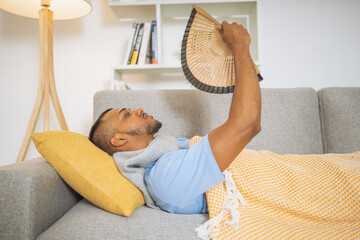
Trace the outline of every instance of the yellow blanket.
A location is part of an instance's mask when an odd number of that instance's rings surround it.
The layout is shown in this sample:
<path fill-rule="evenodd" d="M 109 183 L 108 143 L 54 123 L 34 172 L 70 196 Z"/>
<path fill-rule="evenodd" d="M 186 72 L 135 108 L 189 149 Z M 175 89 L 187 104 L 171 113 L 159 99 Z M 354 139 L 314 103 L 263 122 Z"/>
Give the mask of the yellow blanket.
<path fill-rule="evenodd" d="M 278 155 L 268 151 L 257 151 L 244 149 L 227 169 L 231 173 L 237 189 L 245 200 L 247 205 L 238 204 L 236 208 L 238 216 L 226 211 L 222 217 L 220 223 L 215 226 L 207 225 L 209 236 L 215 239 L 341 239 L 360 239 L 360 151 L 349 154 L 330 154 L 298 155 L 292 154 Z M 226 197 L 225 181 L 206 192 L 209 211 L 210 220 L 216 217 L 223 210 Z M 195 137 L 191 139 L 191 144 L 197 142 L 201 137 Z M 231 226 L 231 222 L 235 221 L 237 226 Z"/>

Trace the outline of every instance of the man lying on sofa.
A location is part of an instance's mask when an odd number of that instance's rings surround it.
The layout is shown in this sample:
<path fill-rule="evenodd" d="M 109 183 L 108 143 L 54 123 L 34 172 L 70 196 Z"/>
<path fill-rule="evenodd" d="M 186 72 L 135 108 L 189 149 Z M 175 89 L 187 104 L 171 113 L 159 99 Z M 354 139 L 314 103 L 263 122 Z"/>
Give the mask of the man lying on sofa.
<path fill-rule="evenodd" d="M 255 136 L 260 132 L 261 106 L 261 93 L 256 72 L 249 52 L 250 38 L 246 29 L 235 23 L 230 24 L 223 22 L 222 27 L 218 29 L 222 35 L 223 39 L 234 53 L 235 60 L 236 82 L 228 118 L 225 123 L 210 132 L 189 149 L 189 139 L 178 139 L 168 136 L 155 135 L 163 125 L 140 108 L 133 111 L 127 108 L 107 109 L 94 124 L 90 132 L 89 139 L 97 146 L 109 154 L 114 156 L 115 161 L 120 171 L 142 191 L 147 205 L 151 207 L 162 209 L 172 213 L 192 214 L 208 212 L 205 192 L 216 185 L 224 181 L 223 172 L 250 141 Z"/>

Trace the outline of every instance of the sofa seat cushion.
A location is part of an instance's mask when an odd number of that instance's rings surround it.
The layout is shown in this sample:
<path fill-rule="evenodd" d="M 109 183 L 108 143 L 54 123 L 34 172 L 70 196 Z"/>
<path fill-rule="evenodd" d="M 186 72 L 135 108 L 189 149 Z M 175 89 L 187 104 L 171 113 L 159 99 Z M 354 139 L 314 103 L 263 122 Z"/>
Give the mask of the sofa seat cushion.
<path fill-rule="evenodd" d="M 360 150 L 360 88 L 350 87 L 333 87 L 329 88 L 325 88 L 318 91 L 320 107 L 321 111 L 320 111 L 322 122 L 322 130 L 324 150 L 325 153 L 351 153 Z"/>
<path fill-rule="evenodd" d="M 53 240 L 74 239 L 136 239 L 154 239 L 158 240 L 163 239 L 200 239 L 196 236 L 195 229 L 196 227 L 208 220 L 208 214 L 196 214 L 192 215 L 172 214 L 159 210 L 153 209 L 143 206 L 136 209 L 131 216 L 125 217 L 113 214 L 105 211 L 97 207 L 85 199 L 83 199 L 54 224 L 36 239 L 43 240 L 49 239 Z"/>

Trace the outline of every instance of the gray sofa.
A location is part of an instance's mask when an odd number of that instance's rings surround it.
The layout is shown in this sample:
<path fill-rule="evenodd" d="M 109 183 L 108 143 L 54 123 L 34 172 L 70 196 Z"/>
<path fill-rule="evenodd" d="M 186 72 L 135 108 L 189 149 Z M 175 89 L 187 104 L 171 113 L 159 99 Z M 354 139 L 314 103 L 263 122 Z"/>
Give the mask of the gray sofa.
<path fill-rule="evenodd" d="M 207 214 L 189 215 L 175 215 L 141 206 L 129 217 L 115 215 L 98 208 L 80 196 L 64 183 L 53 168 L 42 157 L 20 163 L 0 167 L 0 239 L 148 239 L 197 239 L 194 229 L 209 218 Z M 262 131 L 248 144 L 247 148 L 258 150 L 264 149 L 280 154 L 290 153 L 301 154 L 348 153 L 360 150 L 360 88 L 328 88 L 317 91 L 310 88 L 276 89 L 262 89 Z M 152 114 L 164 124 L 161 133 L 181 137 L 191 137 L 195 135 L 203 135 L 219 125 L 226 119 L 232 95 L 218 95 L 205 93 L 195 90 L 158 90 L 156 91 L 99 91 L 94 98 L 94 120 L 104 110 L 110 107 L 128 107 L 132 109 L 143 107 L 145 111 Z"/>

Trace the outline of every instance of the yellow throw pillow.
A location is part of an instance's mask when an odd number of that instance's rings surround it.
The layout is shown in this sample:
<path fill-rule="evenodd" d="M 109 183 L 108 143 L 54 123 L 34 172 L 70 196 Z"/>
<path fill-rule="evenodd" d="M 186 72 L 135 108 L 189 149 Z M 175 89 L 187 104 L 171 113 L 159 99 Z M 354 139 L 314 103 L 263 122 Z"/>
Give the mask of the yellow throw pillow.
<path fill-rule="evenodd" d="M 31 136 L 39 153 L 52 165 L 64 181 L 85 198 L 97 206 L 109 212 L 125 216 L 130 216 L 135 209 L 145 203 L 142 192 L 119 172 L 112 157 L 95 146 L 87 137 L 80 134 L 68 131 L 47 131 L 49 132 L 33 133 Z"/>

